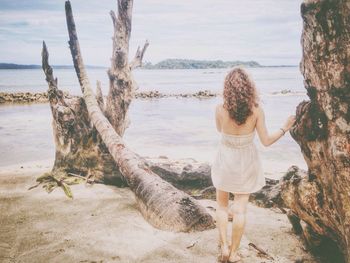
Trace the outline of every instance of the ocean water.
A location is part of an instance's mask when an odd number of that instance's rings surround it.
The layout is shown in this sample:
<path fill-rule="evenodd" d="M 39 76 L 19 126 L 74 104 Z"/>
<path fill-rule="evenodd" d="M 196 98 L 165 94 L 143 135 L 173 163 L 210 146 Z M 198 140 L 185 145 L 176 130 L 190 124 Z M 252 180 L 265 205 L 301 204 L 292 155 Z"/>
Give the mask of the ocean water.
<path fill-rule="evenodd" d="M 139 87 L 139 91 L 158 90 L 164 93 L 185 93 L 208 89 L 214 91 L 221 91 L 224 78 L 229 69 L 219 69 L 181 70 L 135 70 L 134 75 Z M 286 89 L 298 92 L 304 92 L 302 77 L 297 67 L 272 67 L 270 68 L 249 68 L 248 70 L 253 77 L 257 84 L 258 88 L 262 95 L 269 95 L 273 92 L 277 92 Z M 30 69 L 26 70 L 0 70 L 0 92 L 43 92 L 47 90 L 47 86 L 43 72 L 39 69 Z M 80 95 L 81 91 L 74 69 L 54 69 L 54 76 L 58 78 L 59 87 L 70 92 L 75 95 Z M 108 83 L 107 69 L 87 69 L 91 84 L 93 87 L 98 79 L 101 83 L 103 92 L 107 95 L 109 82 Z"/>
<path fill-rule="evenodd" d="M 131 123 L 125 134 L 124 139 L 130 148 L 142 155 L 153 157 L 163 155 L 173 158 L 189 158 L 210 163 L 214 158 L 216 146 L 219 140 L 219 134 L 215 129 L 214 110 L 216 105 L 222 101 L 221 97 L 204 99 L 171 97 L 151 100 L 139 99 L 133 100 L 129 110 Z M 54 146 L 51 123 L 51 114 L 48 104 L 0 105 L 0 166 L 23 163 L 29 161 L 41 160 L 54 158 Z M 254 68 L 248 69 L 256 83 L 259 91 L 262 105 L 265 111 L 267 128 L 272 132 L 282 126 L 285 120 L 290 114 L 294 114 L 296 106 L 303 100 L 307 99 L 303 85 L 302 77 L 297 67 L 277 67 L 275 68 Z M 139 91 L 156 90 L 165 93 L 188 93 L 206 89 L 216 92 L 220 92 L 227 69 L 209 69 L 205 70 L 135 70 L 134 75 L 139 87 Z M 270 147 L 263 147 L 256 136 L 255 140 L 263 161 L 264 170 L 267 177 L 278 178 L 292 165 L 297 165 L 305 169 L 306 165 L 298 144 L 287 134 Z M 42 70 L 0 70 L 0 91 L 13 92 L 43 92 L 47 87 Z M 53 74 L 58 77 L 59 88 L 77 95 L 81 94 L 79 85 L 73 69 L 56 69 Z M 108 78 L 105 69 L 90 69 L 88 72 L 92 85 L 98 80 L 102 81 L 103 92 L 107 95 L 108 85 Z M 298 93 L 292 95 L 274 95 L 272 93 L 287 89 Z"/>

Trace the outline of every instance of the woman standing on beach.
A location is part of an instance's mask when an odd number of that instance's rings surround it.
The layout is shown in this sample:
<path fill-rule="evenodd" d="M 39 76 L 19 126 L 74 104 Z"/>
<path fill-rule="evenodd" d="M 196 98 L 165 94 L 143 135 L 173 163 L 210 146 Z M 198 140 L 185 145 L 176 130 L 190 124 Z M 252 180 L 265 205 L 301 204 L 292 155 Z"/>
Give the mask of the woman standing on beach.
<path fill-rule="evenodd" d="M 249 198 L 249 194 L 260 190 L 265 184 L 265 180 L 261 164 L 260 158 L 253 140 L 256 130 L 259 136 L 261 143 L 265 146 L 271 145 L 279 139 L 291 128 L 295 121 L 294 115 L 289 117 L 283 127 L 274 133 L 269 134 L 265 124 L 264 110 L 258 105 L 258 97 L 254 82 L 249 76 L 246 71 L 240 68 L 235 68 L 228 73 L 224 81 L 223 104 L 217 105 L 215 114 L 217 130 L 221 133 L 221 139 L 216 156 L 211 169 L 212 182 L 216 189 L 217 208 L 216 219 L 220 237 L 220 261 L 237 262 L 242 258 L 237 253 L 244 230 L 246 219 L 246 209 Z M 234 193 L 234 199 L 232 209 L 233 219 L 231 243 L 229 247 L 226 237 L 229 211 L 228 207 L 229 193 Z"/>

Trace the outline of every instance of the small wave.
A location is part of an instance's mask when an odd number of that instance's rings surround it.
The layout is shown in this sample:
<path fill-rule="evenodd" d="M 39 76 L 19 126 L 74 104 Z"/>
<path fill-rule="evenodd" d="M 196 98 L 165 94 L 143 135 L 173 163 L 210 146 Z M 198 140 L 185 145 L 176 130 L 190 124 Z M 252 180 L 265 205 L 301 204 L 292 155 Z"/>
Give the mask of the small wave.
<path fill-rule="evenodd" d="M 307 92 L 299 91 L 283 90 L 281 91 L 277 91 L 268 93 L 265 95 L 272 96 L 305 96 Z"/>

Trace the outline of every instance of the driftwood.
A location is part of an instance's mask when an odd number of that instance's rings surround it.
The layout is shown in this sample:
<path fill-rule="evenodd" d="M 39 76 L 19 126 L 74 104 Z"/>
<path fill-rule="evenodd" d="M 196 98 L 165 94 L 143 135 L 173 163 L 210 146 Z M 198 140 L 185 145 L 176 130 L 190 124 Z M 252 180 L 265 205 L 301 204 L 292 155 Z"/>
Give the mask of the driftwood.
<path fill-rule="evenodd" d="M 258 251 L 258 255 L 259 255 L 268 259 L 273 260 L 275 259 L 270 255 L 263 249 L 253 243 L 250 242 L 248 245 L 248 246 L 253 248 Z"/>
<path fill-rule="evenodd" d="M 95 127 L 91 124 L 84 100 L 80 97 L 64 94 L 58 88 L 58 84 L 56 79 L 51 79 L 46 75 L 49 86 L 48 98 L 52 112 L 53 120 L 52 124 L 55 142 L 55 160 L 53 171 L 58 170 L 64 170 L 68 173 L 78 174 L 84 176 L 92 174 L 96 182 L 116 185 L 120 187 L 128 186 L 127 182 L 123 176 L 97 131 Z M 100 82 L 97 82 L 96 93 L 96 98 L 100 108 L 119 135 L 123 135 L 130 121 L 127 115 L 128 109 L 133 97 L 146 98 L 161 97 L 160 93 L 143 93 L 139 94 L 135 93 L 136 85 L 132 75 L 132 70 L 141 65 L 143 57 L 149 44 L 147 40 L 143 47 L 138 49 L 133 60 L 129 63 L 127 59 L 129 52 L 129 45 L 132 17 L 132 1 L 118 1 L 118 13 L 110 12 L 114 29 L 111 65 L 107 73 L 109 80 L 109 94 L 105 97 L 102 93 Z M 212 96 L 209 92 L 204 91 L 192 95 L 198 98 Z M 151 165 L 152 169 L 156 170 L 155 166 Z M 181 186 L 185 180 L 181 179 Z"/>
<path fill-rule="evenodd" d="M 350 120 L 350 5 L 348 0 L 314 0 L 304 2 L 301 7 L 303 22 L 302 44 L 303 52 L 303 58 L 300 67 L 304 78 L 304 82 L 310 101 L 303 101 L 297 108 L 296 125 L 291 131 L 291 135 L 299 144 L 309 169 L 306 175 L 299 177 L 292 177 L 289 182 L 285 182 L 281 195 L 285 205 L 292 210 L 293 214 L 301 220 L 298 228 L 302 229 L 303 235 L 310 248 L 317 249 L 321 252 L 328 248 L 328 253 L 334 257 L 330 262 L 350 262 Z M 337 247 L 341 254 L 337 255 Z M 297 222 L 294 217 L 294 225 Z"/>
<path fill-rule="evenodd" d="M 135 153 L 128 149 L 121 137 L 127 126 L 127 109 L 132 99 L 135 84 L 131 74 L 131 68 L 139 65 L 148 42 L 142 50 L 138 50 L 137 54 L 131 67 L 128 61 L 128 42 L 130 37 L 132 0 L 119 0 L 118 5 L 118 16 L 111 12 L 112 19 L 115 29 L 113 48 L 112 66 L 108 73 L 110 80 L 110 90 L 105 110 L 101 89 L 97 89 L 97 96 L 92 92 L 81 54 L 71 6 L 68 0 L 65 5 L 67 24 L 69 36 L 69 45 L 72 55 L 74 65 L 83 94 L 83 98 L 66 98 L 57 87 L 57 80 L 53 76 L 53 72 L 48 61 L 48 52 L 44 42 L 42 54 L 42 65 L 49 85 L 50 103 L 54 119 L 54 131 L 60 131 L 61 126 L 68 125 L 65 133 L 55 136 L 57 145 L 63 139 L 62 148 L 66 153 L 65 157 L 70 154 L 72 142 L 68 140 L 74 138 L 73 145 L 82 148 L 78 152 L 86 151 L 85 155 L 91 153 L 91 159 L 84 164 L 90 173 L 99 165 L 104 166 L 106 162 L 105 152 L 112 160 L 107 159 L 112 170 L 118 167 L 124 181 L 134 193 L 142 215 L 154 226 L 166 230 L 179 231 L 202 230 L 215 227 L 213 219 L 201 205 L 194 199 L 165 181 L 151 171 L 146 161 Z M 66 166 L 67 158 L 57 158 L 57 151 L 55 167 Z M 94 160 L 95 156 L 102 156 L 104 164 L 98 164 L 101 158 Z M 74 166 L 74 158 L 68 162 Z M 86 156 L 81 159 L 87 160 Z M 61 118 L 56 116 L 61 114 Z M 100 150 L 104 147 L 104 152 Z"/>
<path fill-rule="evenodd" d="M 211 175 L 211 166 L 207 163 L 200 163 L 195 161 L 191 159 L 179 160 L 176 161 L 167 159 L 168 158 L 161 159 L 159 158 L 155 160 L 154 159 L 146 160 L 151 170 L 160 176 L 164 180 L 169 182 L 176 187 L 187 192 L 190 192 L 194 190 L 204 189 L 204 188 L 212 186 Z"/>

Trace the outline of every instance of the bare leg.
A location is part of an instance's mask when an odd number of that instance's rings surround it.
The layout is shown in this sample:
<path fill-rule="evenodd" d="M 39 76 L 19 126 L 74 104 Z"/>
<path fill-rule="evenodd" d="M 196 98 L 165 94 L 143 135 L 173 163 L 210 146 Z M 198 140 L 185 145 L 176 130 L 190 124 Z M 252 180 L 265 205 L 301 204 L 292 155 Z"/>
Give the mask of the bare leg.
<path fill-rule="evenodd" d="M 228 209 L 228 221 L 232 221 L 233 219 L 233 214 L 232 209 Z"/>
<path fill-rule="evenodd" d="M 229 254 L 229 250 L 227 242 L 227 236 L 228 214 L 228 209 L 229 193 L 224 191 L 218 190 L 217 188 L 216 195 L 217 202 L 216 219 L 217 225 L 219 232 L 220 241 L 221 255 L 221 260 L 225 262 L 227 261 Z"/>
<path fill-rule="evenodd" d="M 244 230 L 245 225 L 246 221 L 246 210 L 249 198 L 249 194 L 235 194 L 234 197 L 233 206 L 232 208 L 234 216 L 232 226 L 232 240 L 230 250 L 230 254 L 229 261 L 231 262 L 235 262 L 240 260 L 240 258 L 237 253 Z"/>

